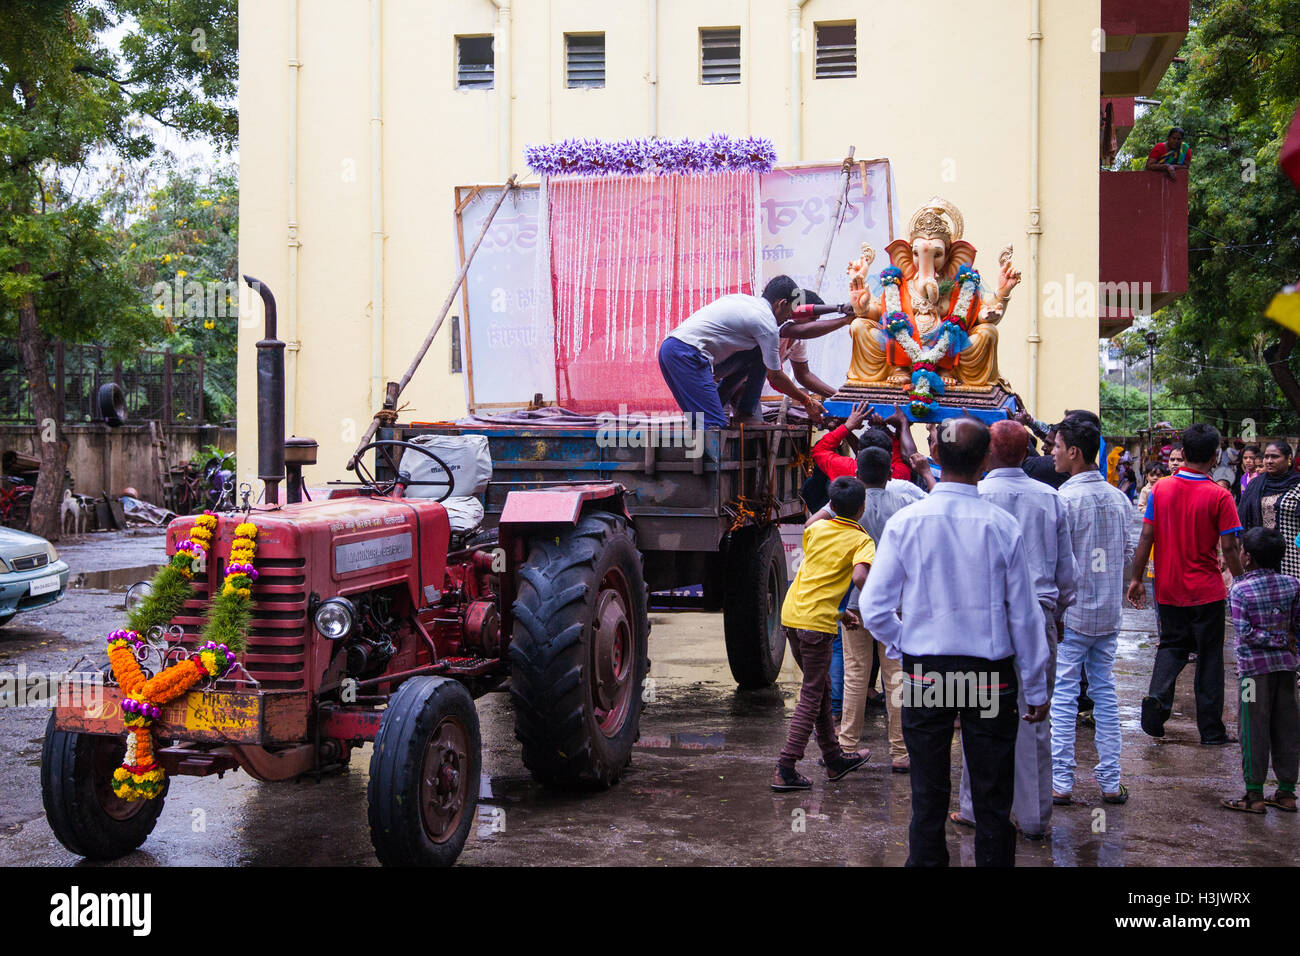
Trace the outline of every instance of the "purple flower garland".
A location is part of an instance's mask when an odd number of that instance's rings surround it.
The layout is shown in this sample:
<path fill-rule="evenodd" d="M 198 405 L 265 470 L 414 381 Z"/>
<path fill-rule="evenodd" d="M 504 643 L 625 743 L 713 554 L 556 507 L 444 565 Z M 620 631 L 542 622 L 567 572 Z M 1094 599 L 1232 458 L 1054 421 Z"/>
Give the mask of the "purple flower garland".
<path fill-rule="evenodd" d="M 603 176 L 607 175 L 676 174 L 727 172 L 768 172 L 774 167 L 777 157 L 772 141 L 762 137 L 733 137 L 719 133 L 702 140 L 639 139 L 611 142 L 589 139 L 571 139 L 556 143 L 524 147 L 524 156 L 531 168 L 541 175 Z"/>

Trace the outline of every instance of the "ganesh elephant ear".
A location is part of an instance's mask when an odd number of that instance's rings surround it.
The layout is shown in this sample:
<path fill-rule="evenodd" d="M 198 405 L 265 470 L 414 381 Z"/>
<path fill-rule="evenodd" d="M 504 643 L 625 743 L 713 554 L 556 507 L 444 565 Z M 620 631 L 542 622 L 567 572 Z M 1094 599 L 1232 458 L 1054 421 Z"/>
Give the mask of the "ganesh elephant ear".
<path fill-rule="evenodd" d="M 942 274 L 944 278 L 949 280 L 954 279 L 959 269 L 964 265 L 972 265 L 976 257 L 976 250 L 974 246 L 963 240 L 958 240 L 951 243 Z"/>
<path fill-rule="evenodd" d="M 910 278 L 916 271 L 914 256 L 910 243 L 902 239 L 895 239 L 886 246 L 885 250 L 889 256 L 892 265 L 900 269 L 906 278 Z"/>

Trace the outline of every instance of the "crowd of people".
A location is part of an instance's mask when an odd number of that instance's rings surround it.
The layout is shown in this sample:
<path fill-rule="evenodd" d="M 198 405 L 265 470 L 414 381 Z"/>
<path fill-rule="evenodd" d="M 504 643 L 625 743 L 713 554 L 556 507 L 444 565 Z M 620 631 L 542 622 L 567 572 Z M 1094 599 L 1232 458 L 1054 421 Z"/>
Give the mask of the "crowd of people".
<path fill-rule="evenodd" d="M 969 415 L 929 425 L 929 455 L 917 452 L 901 411 L 884 420 L 863 404 L 814 447 L 815 472 L 803 491 L 811 513 L 803 534 L 803 558 L 782 607 L 782 625 L 803 676 L 796 710 L 770 784 L 775 791 L 805 790 L 813 784 L 797 767 L 814 735 L 828 780 L 839 780 L 871 759 L 860 738 L 869 708 L 885 708 L 892 770 L 911 775 L 910 865 L 947 865 L 946 825 L 974 827 L 976 865 L 1011 865 L 1018 833 L 1039 840 L 1049 832 L 1052 810 L 1075 803 L 1076 737 L 1081 723 L 1093 724 L 1098 761 L 1092 772 L 1104 804 L 1125 804 L 1131 795 L 1122 778 L 1119 703 L 1114 668 L 1124 602 L 1143 608 L 1152 588 L 1160 635 L 1148 691 L 1141 703 L 1141 729 L 1152 737 L 1164 736 L 1181 670 L 1193 662 L 1197 726 L 1202 747 L 1241 744 L 1245 794 L 1222 799 L 1223 808 L 1250 813 L 1295 812 L 1300 753 L 1296 635 L 1300 622 L 1300 475 L 1285 441 L 1236 448 L 1209 425 L 1193 425 L 1164 451 L 1137 500 L 1142 529 L 1134 545 L 1135 501 L 1108 478 L 1124 453 L 1101 456 L 1101 422 L 1091 411 L 1072 411 L 1050 427 L 1025 414 L 989 425 Z M 1230 615 L 1236 632 L 1238 739 L 1225 725 L 1225 618 Z M 951 745 L 959 727 L 963 766 L 955 810 L 951 790 Z M 1270 796 L 1264 793 L 1270 762 L 1277 782 Z"/>
<path fill-rule="evenodd" d="M 968 414 L 929 425 L 928 455 L 917 449 L 902 411 L 883 419 L 864 403 L 813 447 L 814 472 L 802 491 L 809 510 L 801 564 L 783 602 L 781 623 L 803 678 L 797 706 L 770 783 L 777 792 L 807 790 L 813 783 L 797 768 L 815 734 L 827 778 L 836 781 L 864 766 L 871 754 L 860 742 L 868 708 L 886 710 L 891 770 L 910 775 L 909 865 L 947 865 L 946 824 L 973 826 L 977 865 L 1012 864 L 1017 830 L 1033 839 L 1047 835 L 1053 809 L 1075 803 L 1076 737 L 1081 714 L 1095 726 L 1095 780 L 1105 804 L 1124 805 L 1131 795 L 1122 779 L 1119 705 L 1114 670 L 1124 599 L 1141 608 L 1152 587 L 1160 637 L 1140 720 L 1144 733 L 1161 738 L 1172 713 L 1177 678 L 1190 662 L 1201 746 L 1241 745 L 1245 796 L 1222 799 L 1225 809 L 1249 813 L 1296 812 L 1295 788 L 1300 757 L 1296 632 L 1300 619 L 1300 475 L 1287 442 L 1231 443 L 1209 425 L 1192 425 L 1145 467 L 1140 489 L 1130 453 L 1119 445 L 1102 454 L 1101 422 L 1095 413 L 1073 410 L 1051 427 L 1024 413 L 989 425 Z M 761 393 L 770 385 L 822 425 L 832 388 L 810 372 L 805 343 L 852 322 L 850 305 L 827 305 L 785 275 L 770 279 L 760 295 L 724 295 L 677 326 L 659 346 L 659 367 L 679 407 L 710 428 L 762 423 Z M 1236 637 L 1239 741 L 1225 726 L 1225 615 L 1231 613 Z M 1172 176 L 1190 160 L 1179 129 L 1150 158 L 1149 167 Z M 950 747 L 960 726 L 963 764 L 958 806 L 952 810 Z M 1129 543 L 1135 504 L 1143 526 L 1135 548 Z M 1277 788 L 1263 795 L 1270 762 Z"/>

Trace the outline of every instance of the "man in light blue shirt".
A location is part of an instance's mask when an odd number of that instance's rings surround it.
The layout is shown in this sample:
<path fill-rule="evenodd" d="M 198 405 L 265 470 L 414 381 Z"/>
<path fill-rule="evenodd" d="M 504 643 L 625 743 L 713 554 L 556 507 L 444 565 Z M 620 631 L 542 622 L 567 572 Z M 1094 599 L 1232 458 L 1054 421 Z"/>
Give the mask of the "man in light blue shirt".
<path fill-rule="evenodd" d="M 974 796 L 976 865 L 1010 866 L 1015 862 L 1015 831 L 1011 823 L 1016 732 L 1019 725 L 1018 690 L 1023 686 L 1027 709 L 1024 720 L 1036 723 L 1047 717 L 1045 623 L 1028 564 L 1024 537 L 1014 516 L 980 497 L 976 486 L 984 470 L 990 439 L 988 427 L 971 417 L 946 421 L 937 431 L 936 451 L 943 477 L 926 499 L 907 506 L 890 518 L 877 545 L 876 561 L 860 599 L 861 622 L 886 648 L 887 655 L 903 661 L 902 726 L 910 761 L 912 800 L 908 866 L 945 866 L 949 862 L 944 830 L 951 796 L 950 757 L 954 719 L 960 717 Z M 904 629 L 899 608 L 908 620 Z"/>
<path fill-rule="evenodd" d="M 1043 644 L 1048 657 L 1046 672 L 1049 699 L 1054 679 L 1059 619 L 1075 599 L 1078 577 L 1066 505 L 1052 487 L 1027 475 L 1022 468 L 1030 444 L 1027 428 L 1015 421 L 1000 421 L 991 426 L 990 469 L 978 485 L 979 495 L 1016 517 L 1024 537 L 1027 559 L 1035 590 L 1045 621 Z M 1030 839 L 1040 839 L 1046 834 L 1052 812 L 1052 739 L 1048 722 L 1021 725 L 1016 738 L 1014 812 L 1016 826 Z M 960 794 L 960 812 L 951 816 L 954 822 L 973 826 L 973 810 L 968 769 L 964 763 Z M 1026 706 L 1022 691 L 1020 707 Z"/>

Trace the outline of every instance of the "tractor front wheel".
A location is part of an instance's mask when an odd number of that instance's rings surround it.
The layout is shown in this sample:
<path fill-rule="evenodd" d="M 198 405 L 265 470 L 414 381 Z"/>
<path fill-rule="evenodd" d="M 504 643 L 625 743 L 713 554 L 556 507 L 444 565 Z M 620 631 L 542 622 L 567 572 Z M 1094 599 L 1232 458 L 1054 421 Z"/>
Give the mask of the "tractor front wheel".
<path fill-rule="evenodd" d="M 125 740 L 121 738 L 62 731 L 55 729 L 55 715 L 50 714 L 43 746 L 40 778 L 47 821 L 59 842 L 72 853 L 95 860 L 108 860 L 120 857 L 142 845 L 153 829 L 162 810 L 167 789 L 166 781 L 161 794 L 153 799 L 126 801 L 112 791 L 112 774 L 125 757 Z"/>
<path fill-rule="evenodd" d="M 728 546 L 726 576 L 724 587 L 724 631 L 727 655 L 732 674 L 741 689 L 755 689 L 769 686 L 775 682 L 784 659 L 786 642 L 781 622 L 781 607 L 788 584 L 787 568 L 783 544 L 778 528 L 770 525 L 762 528 L 745 528 L 733 533 Z"/>
<path fill-rule="evenodd" d="M 475 819 L 481 772 L 481 743 L 478 716 L 471 696 L 461 684 L 448 678 L 414 677 L 404 682 L 389 702 L 373 747 L 368 788 L 370 836 L 379 861 L 386 866 L 450 866 L 459 857 Z"/>
<path fill-rule="evenodd" d="M 629 763 L 639 732 L 643 686 L 648 673 L 648 598 L 640 555 L 625 519 L 607 512 L 590 512 L 562 535 L 534 538 L 519 573 L 513 635 L 509 653 L 517 737 L 523 745 L 523 761 L 536 779 L 545 783 L 599 789 L 611 786 Z"/>

